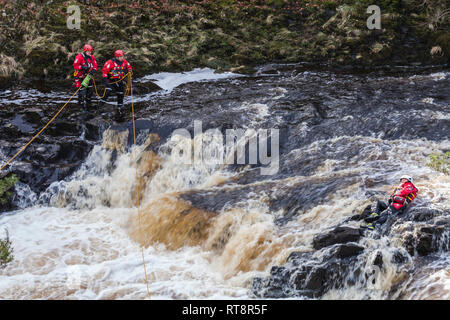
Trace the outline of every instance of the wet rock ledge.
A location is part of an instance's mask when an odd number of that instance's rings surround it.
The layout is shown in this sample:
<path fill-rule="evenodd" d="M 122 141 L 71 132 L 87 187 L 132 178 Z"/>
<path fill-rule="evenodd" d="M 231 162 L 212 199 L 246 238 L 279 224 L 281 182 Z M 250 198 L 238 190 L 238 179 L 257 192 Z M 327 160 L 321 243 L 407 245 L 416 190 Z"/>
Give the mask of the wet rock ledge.
<path fill-rule="evenodd" d="M 313 250 L 309 252 L 291 252 L 284 265 L 271 267 L 269 277 L 255 277 L 252 284 L 252 292 L 256 297 L 273 298 L 303 297 L 312 298 L 320 298 L 330 290 L 354 286 L 365 289 L 370 283 L 375 284 L 376 280 L 375 273 L 379 271 L 383 272 L 384 268 L 394 268 L 395 272 L 399 273 L 406 270 L 413 274 L 415 265 L 423 265 L 433 261 L 436 253 L 448 252 L 450 248 L 450 213 L 425 207 L 413 207 L 404 216 L 397 218 L 392 217 L 380 228 L 374 231 L 346 226 L 338 226 L 327 232 L 317 235 L 313 238 L 312 245 Z M 388 252 L 381 250 L 382 237 L 387 237 L 392 241 L 399 240 L 401 246 L 392 248 Z M 369 247 L 365 238 L 375 241 L 376 246 Z M 395 293 L 395 287 L 390 294 Z"/>

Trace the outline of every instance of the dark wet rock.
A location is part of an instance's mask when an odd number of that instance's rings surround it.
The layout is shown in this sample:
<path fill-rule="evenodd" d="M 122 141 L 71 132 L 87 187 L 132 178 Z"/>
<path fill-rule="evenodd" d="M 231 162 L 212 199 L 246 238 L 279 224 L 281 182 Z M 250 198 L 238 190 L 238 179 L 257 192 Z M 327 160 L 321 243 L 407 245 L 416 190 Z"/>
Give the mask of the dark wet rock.
<path fill-rule="evenodd" d="M 320 249 L 335 244 L 340 243 L 355 242 L 359 240 L 361 236 L 361 233 L 359 229 L 348 227 L 337 227 L 331 231 L 327 233 L 316 235 L 313 239 L 313 247 L 316 249 Z"/>
<path fill-rule="evenodd" d="M 314 291 L 320 294 L 324 287 L 326 283 L 327 279 L 327 269 L 324 267 L 318 266 L 320 267 L 313 268 L 306 276 L 298 274 L 295 280 L 296 289 L 299 290 L 303 289 Z"/>
<path fill-rule="evenodd" d="M 276 180 L 270 180 L 257 184 L 245 184 L 239 179 L 231 181 L 230 188 L 224 188 L 213 190 L 191 190 L 183 193 L 180 197 L 184 200 L 189 202 L 194 206 L 205 211 L 219 213 L 227 206 L 231 206 L 246 199 L 257 197 L 263 192 L 269 197 L 268 202 L 269 206 L 272 211 L 283 211 L 283 216 L 275 220 L 276 225 L 282 225 L 286 223 L 296 216 L 300 210 L 306 210 L 325 202 L 328 196 L 338 190 L 340 186 L 349 185 L 353 183 L 354 176 L 350 173 L 345 182 L 338 183 L 339 178 L 333 176 L 296 182 L 291 185 L 284 185 Z"/>
<path fill-rule="evenodd" d="M 19 132 L 20 131 L 23 134 L 27 134 L 32 132 L 35 130 L 35 126 L 34 126 L 24 119 L 24 115 L 22 114 L 16 114 L 14 118 L 10 120 L 10 124 L 15 126 Z"/>
<path fill-rule="evenodd" d="M 358 214 L 351 216 L 349 220 L 355 220 L 357 221 L 362 220 L 368 217 L 372 212 L 371 205 L 369 205 L 364 208 L 364 210 L 359 214 Z"/>
<path fill-rule="evenodd" d="M 315 238 L 316 244 L 315 249 L 322 251 L 316 255 L 314 252 L 292 252 L 287 259 L 283 266 L 276 266 L 272 267 L 270 274 L 267 278 L 259 278 L 253 283 L 252 290 L 253 294 L 258 297 L 273 298 L 300 296 L 311 298 L 318 298 L 331 289 L 354 284 L 361 273 L 358 264 L 358 256 L 364 252 L 365 248 L 358 244 L 349 242 L 357 241 L 360 236 L 359 230 L 347 227 L 338 227 L 330 232 L 320 235 Z"/>
<path fill-rule="evenodd" d="M 138 95 L 142 94 L 146 94 L 156 92 L 161 90 L 163 89 L 151 81 L 146 81 L 148 82 L 134 82 L 133 85 L 133 94 Z"/>
<path fill-rule="evenodd" d="M 64 120 L 57 120 L 59 121 L 54 121 L 51 126 L 47 129 L 46 130 L 46 134 L 54 136 L 80 136 L 81 134 L 81 125 L 80 123 L 76 123 Z"/>
<path fill-rule="evenodd" d="M 283 224 L 289 221 L 292 217 L 296 216 L 299 210 L 306 210 L 325 202 L 327 197 L 346 185 L 350 185 L 354 181 L 352 175 L 349 175 L 345 181 L 336 177 L 330 177 L 308 181 L 300 182 L 293 186 L 287 187 L 282 187 L 283 190 L 278 190 L 270 201 L 270 208 L 275 211 L 282 209 L 284 212 L 284 216 L 276 221 L 277 224 Z"/>
<path fill-rule="evenodd" d="M 331 250 L 331 254 L 327 254 L 321 260 L 311 259 L 311 255 L 304 253 L 292 254 L 284 266 L 276 266 L 272 267 L 270 274 L 266 279 L 258 278 L 253 282 L 252 289 L 253 294 L 258 297 L 273 298 L 300 296 L 311 298 L 318 298 L 332 288 L 340 288 L 359 275 L 359 269 L 356 264 L 357 260 L 357 255 L 363 251 L 363 247 L 353 244 L 347 245 L 338 245 Z"/>
<path fill-rule="evenodd" d="M 264 74 L 273 75 L 279 74 L 279 71 L 276 65 L 266 65 L 262 67 L 256 72 L 256 75 Z"/>
<path fill-rule="evenodd" d="M 292 252 L 288 257 L 286 261 L 288 263 L 292 264 L 293 266 L 297 266 L 299 265 L 303 262 L 312 258 L 312 252 Z"/>
<path fill-rule="evenodd" d="M 364 251 L 364 247 L 361 246 L 353 243 L 350 243 L 346 244 L 340 244 L 336 246 L 331 255 L 342 259 L 358 255 Z"/>
<path fill-rule="evenodd" d="M 380 268 L 382 268 L 383 264 L 383 254 L 379 251 L 378 251 L 373 261 L 373 265 L 378 266 Z"/>
<path fill-rule="evenodd" d="M 27 121 L 29 123 L 33 125 L 37 126 L 42 124 L 42 120 L 43 112 L 39 109 L 35 109 L 32 108 L 28 110 L 23 114 L 23 119 Z"/>
<path fill-rule="evenodd" d="M 409 221 L 422 222 L 428 221 L 438 216 L 443 214 L 441 210 L 424 207 L 413 207 L 408 210 L 406 215 L 405 215 L 404 219 Z"/>
<path fill-rule="evenodd" d="M 135 121 L 136 140 L 138 145 L 143 144 L 149 135 L 153 133 L 158 135 L 160 139 L 158 143 L 153 145 L 153 147 L 156 152 L 158 147 L 165 143 L 171 135 L 177 128 L 174 124 L 158 124 L 153 121 L 146 119 L 139 119 Z M 133 124 L 130 122 L 119 124 L 114 124 L 107 129 L 119 132 L 128 131 L 128 135 L 127 146 L 133 145 L 134 138 L 133 133 Z"/>
<path fill-rule="evenodd" d="M 102 135 L 103 128 L 94 122 L 86 122 L 85 125 L 85 136 L 86 140 L 94 141 L 98 141 L 101 139 Z"/>
<path fill-rule="evenodd" d="M 431 232 L 423 232 L 421 229 L 421 234 L 417 237 L 416 242 L 416 249 L 419 255 L 424 256 L 432 252 L 433 250 L 433 233 Z"/>
<path fill-rule="evenodd" d="M 416 240 L 416 249 L 419 255 L 424 256 L 436 251 L 439 249 L 438 245 L 439 237 L 443 234 L 444 230 L 443 226 L 428 226 L 424 227 L 421 227 L 418 232 Z"/>
<path fill-rule="evenodd" d="M 75 171 L 87 156 L 92 148 L 92 146 L 84 141 L 80 140 L 73 140 L 67 137 L 56 141 L 54 144 L 37 143 L 33 143 L 21 154 L 17 158 L 14 162 L 5 169 L 15 173 L 20 177 L 20 181 L 30 186 L 33 191 L 42 191 L 53 182 L 61 180 Z M 11 147 L 9 154 L 14 154 L 17 150 Z"/>
<path fill-rule="evenodd" d="M 21 137 L 21 132 L 19 128 L 15 125 L 11 123 L 7 123 L 9 124 L 4 125 L 2 129 L 2 132 L 4 136 L 10 138 L 8 139 L 12 139 Z"/>
<path fill-rule="evenodd" d="M 401 226 L 401 230 L 406 234 L 400 236 L 402 240 L 402 245 L 410 256 L 422 257 L 439 252 L 444 252 L 449 250 L 450 246 L 450 239 L 448 235 L 450 234 L 450 220 L 448 212 L 441 210 L 428 207 L 423 205 L 413 206 L 400 216 L 390 216 L 388 219 L 379 229 L 380 234 L 387 236 L 391 236 L 392 232 L 396 232 L 394 227 Z M 395 259 L 404 263 L 406 258 L 399 256 Z"/>
<path fill-rule="evenodd" d="M 289 278 L 291 273 L 289 269 L 285 267 L 281 266 L 273 266 L 270 271 L 270 276 L 266 278 L 256 277 L 253 279 L 252 286 L 252 292 L 257 296 L 269 296 L 273 298 L 286 298 L 292 295 L 292 289 L 284 285 L 283 285 L 286 278 Z"/>
<path fill-rule="evenodd" d="M 69 165 L 78 163 L 84 160 L 87 156 L 91 149 L 91 146 L 84 141 L 80 140 L 73 141 L 67 140 L 61 142 L 59 150 L 51 160 L 54 162 L 57 162 L 61 164 L 67 164 Z"/>
<path fill-rule="evenodd" d="M 402 251 L 398 249 L 396 250 L 395 250 L 392 256 L 391 262 L 399 265 L 402 264 L 404 264 L 408 262 L 408 256 Z"/>
<path fill-rule="evenodd" d="M 411 233 L 409 234 L 403 238 L 403 245 L 406 250 L 410 256 L 414 256 L 415 246 L 415 239 L 414 237 Z"/>
<path fill-rule="evenodd" d="M 409 254 L 412 256 L 414 256 L 416 252 L 419 256 L 426 256 L 433 253 L 440 251 L 448 251 L 450 247 L 450 238 L 449 236 L 450 230 L 448 223 L 447 225 L 433 225 L 417 226 L 415 232 L 410 233 L 403 238 L 403 245 Z"/>

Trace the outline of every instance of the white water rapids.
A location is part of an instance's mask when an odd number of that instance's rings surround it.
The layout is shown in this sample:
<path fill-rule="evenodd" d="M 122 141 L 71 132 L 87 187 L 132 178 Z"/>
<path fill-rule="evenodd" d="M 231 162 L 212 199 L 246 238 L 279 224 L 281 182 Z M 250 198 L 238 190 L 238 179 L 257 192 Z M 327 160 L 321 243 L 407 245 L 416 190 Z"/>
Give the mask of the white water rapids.
<path fill-rule="evenodd" d="M 346 175 L 349 171 L 362 174 L 360 181 L 335 193 L 327 202 L 300 214 L 285 226 L 278 227 L 273 224 L 279 213 L 269 211 L 264 193 L 256 195 L 250 200 L 224 209 L 219 215 L 208 215 L 179 200 L 178 194 L 190 190 L 211 190 L 222 187 L 222 183 L 231 182 L 222 188 L 235 188 L 231 181 L 234 174 L 220 165 L 204 162 L 200 165 L 183 165 L 170 152 L 154 155 L 145 151 L 145 145 L 138 147 L 139 171 L 149 174 L 142 178 L 141 211 L 143 216 L 144 254 L 149 280 L 151 299 L 251 299 L 250 283 L 255 276 L 266 275 L 273 265 L 282 264 L 292 251 L 313 251 L 311 243 L 314 236 L 362 209 L 367 203 L 363 180 L 367 178 L 378 179 L 386 174 L 386 166 L 397 172 L 406 171 L 415 177 L 420 194 L 416 201 L 429 203 L 430 207 L 446 210 L 450 207 L 450 177 L 426 167 L 429 154 L 450 148 L 449 141 L 433 142 L 425 139 L 386 141 L 375 137 L 344 137 L 317 141 L 307 146 L 291 151 L 294 157 L 298 154 L 315 154 L 321 145 L 332 144 L 344 140 L 362 150 L 357 157 L 340 160 L 327 160 L 313 174 L 312 179 L 333 175 Z M 103 145 L 96 145 L 83 165 L 69 180 L 55 183 L 41 196 L 50 199 L 49 206 L 38 205 L 0 215 L 0 231 L 7 227 L 14 249 L 14 261 L 0 271 L 0 299 L 146 299 L 147 295 L 139 239 L 135 191 L 136 181 L 133 151 L 122 146 L 124 142 L 113 133 L 105 131 Z M 442 258 L 404 282 L 404 299 L 450 299 L 450 267 L 447 253 L 441 252 Z M 384 299 L 392 286 L 406 277 L 406 273 L 398 272 L 388 262 L 392 249 L 396 247 L 395 241 L 382 239 L 387 268 L 374 276 L 380 278 L 373 287 L 356 286 L 328 292 L 323 299 L 362 299 L 368 295 L 372 298 Z M 310 178 L 301 176 L 294 176 L 277 181 L 280 187 Z M 391 175 L 388 184 L 378 190 L 389 194 L 398 177 Z M 170 150 L 170 145 L 187 142 L 174 137 L 161 150 Z M 122 149 L 111 168 L 112 148 Z M 363 239 L 364 246 L 380 246 L 371 239 Z M 270 116 L 271 110 L 266 105 L 260 113 L 264 116 Z M 189 219 L 181 212 L 193 210 Z M 204 230 L 197 230 L 195 225 L 199 220 Z M 367 252 L 360 259 L 365 259 L 374 252 Z M 18 187 L 20 192 L 27 193 L 29 189 Z M 24 199 L 37 195 L 21 194 Z M 204 79 L 211 79 L 209 70 Z M 196 230 L 194 235 L 184 230 Z M 195 81 L 200 77 L 195 73 Z"/>

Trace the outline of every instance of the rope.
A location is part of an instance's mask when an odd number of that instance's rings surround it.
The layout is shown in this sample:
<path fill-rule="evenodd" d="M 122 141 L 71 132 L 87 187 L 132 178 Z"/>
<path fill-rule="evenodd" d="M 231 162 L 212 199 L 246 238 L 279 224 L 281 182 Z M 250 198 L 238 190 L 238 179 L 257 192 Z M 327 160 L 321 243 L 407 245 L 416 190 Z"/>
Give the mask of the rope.
<path fill-rule="evenodd" d="M 126 89 L 123 95 L 128 96 L 129 92 L 130 94 L 131 98 L 132 114 L 134 149 L 134 159 L 136 174 L 136 204 L 138 212 L 139 232 L 140 242 L 142 261 L 143 262 L 145 279 L 146 286 L 148 298 L 151 299 L 148 281 L 147 269 L 145 261 L 144 250 L 143 237 L 142 222 L 140 208 L 140 187 L 141 189 L 139 178 L 137 162 L 136 141 L 136 137 L 135 120 L 133 99 L 132 88 L 132 75 L 129 71 L 124 77 L 110 84 L 114 84 L 121 81 L 127 76 L 127 80 Z M 99 95 L 97 89 L 94 78 L 93 83 L 95 90 L 96 95 L 101 99 L 105 96 L 106 92 L 106 88 L 105 88 L 102 96 Z"/>
<path fill-rule="evenodd" d="M 49 122 L 26 144 L 11 158 L 3 165 L 0 168 L 0 172 L 20 154 L 41 134 L 56 118 L 63 110 L 72 99 L 76 93 L 80 90 L 82 86 L 80 86 L 72 95 L 69 99 L 59 110 Z"/>
<path fill-rule="evenodd" d="M 127 76 L 132 74 L 129 71 L 128 73 L 123 76 L 123 77 L 116 81 L 109 84 L 114 84 L 119 82 L 126 78 L 127 77 L 128 77 L 127 82 L 127 88 L 125 94 L 126 96 L 127 94 L 130 86 L 131 80 L 131 78 Z M 105 88 L 102 96 L 99 95 L 97 89 L 94 77 L 92 77 L 93 84 L 96 96 L 100 98 L 101 99 L 105 96 L 106 92 L 106 86 Z"/>
<path fill-rule="evenodd" d="M 136 202 L 138 214 L 139 229 L 139 233 L 141 248 L 141 252 L 143 264 L 144 268 L 145 280 L 147 291 L 148 298 L 151 299 L 148 282 L 147 270 L 145 260 L 144 254 L 143 235 L 141 218 L 140 205 L 140 182 L 138 178 L 138 171 L 136 151 L 136 136 L 135 119 L 132 88 L 131 74 L 129 74 L 127 85 L 127 90 L 129 87 L 131 99 L 132 115 L 133 130 L 134 148 L 134 159 L 136 171 Z"/>
<path fill-rule="evenodd" d="M 133 99 L 132 88 L 132 84 L 131 73 L 127 73 L 123 78 L 111 84 L 116 83 L 122 80 L 128 76 L 126 93 L 130 92 L 131 97 L 132 115 L 133 128 L 134 148 L 134 159 L 136 171 L 136 183 L 137 205 L 139 225 L 139 229 L 141 249 L 141 253 L 143 262 L 145 278 L 146 286 L 149 300 L 151 298 L 149 289 L 147 271 L 144 254 L 143 237 L 141 217 L 140 206 L 140 183 L 138 177 L 138 172 L 136 150 L 136 137 L 135 120 Z M 35 135 L 12 157 L 3 165 L 0 168 L 0 172 L 9 164 L 20 154 L 42 133 L 56 118 L 63 110 L 72 99 L 75 95 L 82 87 L 81 85 L 72 95 L 69 99 L 58 111 L 48 123 Z M 99 96 L 95 85 L 95 80 L 93 79 L 95 89 L 97 96 Z M 102 99 L 106 91 L 105 87 L 105 92 L 104 92 Z"/>
<path fill-rule="evenodd" d="M 9 164 L 28 147 L 46 128 L 50 125 L 63 110 L 72 99 L 75 95 L 82 87 L 81 85 L 72 95 L 69 99 L 60 109 L 55 115 L 37 134 L 25 145 L 11 158 L 3 165 L 0 168 L 0 172 Z M 131 73 L 127 72 L 129 73 L 126 74 L 120 79 L 116 81 L 111 83 L 112 84 L 118 83 L 119 82 L 129 75 L 127 85 L 127 87 L 126 94 L 131 86 Z M 101 99 L 104 97 L 106 92 L 106 87 L 105 89 L 103 94 L 104 95 L 100 97 L 97 90 L 94 77 L 92 77 L 93 83 L 95 90 L 97 96 Z M 134 122 L 134 117 L 133 120 Z"/>
<path fill-rule="evenodd" d="M 102 96 L 99 95 L 97 89 L 95 82 L 95 81 L 94 77 L 92 77 L 94 89 L 95 89 L 95 93 L 97 96 L 98 97 L 101 99 L 105 96 L 106 92 L 106 86 L 105 88 Z"/>

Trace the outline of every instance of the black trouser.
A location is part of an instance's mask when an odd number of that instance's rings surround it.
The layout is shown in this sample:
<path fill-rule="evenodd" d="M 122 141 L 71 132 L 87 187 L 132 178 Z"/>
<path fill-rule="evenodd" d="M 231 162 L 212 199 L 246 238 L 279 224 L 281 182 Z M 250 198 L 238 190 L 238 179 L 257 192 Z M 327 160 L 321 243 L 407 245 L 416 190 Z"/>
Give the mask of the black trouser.
<path fill-rule="evenodd" d="M 378 200 L 377 203 L 376 207 L 375 212 L 379 214 L 379 216 L 377 217 L 372 217 L 365 220 L 368 222 L 373 222 L 374 226 L 376 224 L 381 224 L 385 223 L 388 218 L 391 214 L 402 214 L 407 205 L 403 205 L 400 209 L 397 210 L 389 201 L 389 205 L 387 204 L 383 201 Z"/>
<path fill-rule="evenodd" d="M 86 108 L 90 106 L 92 94 L 93 94 L 93 89 L 92 80 L 90 80 L 88 86 L 88 87 L 81 86 L 80 90 L 78 92 L 78 103 L 80 107 Z"/>
<path fill-rule="evenodd" d="M 383 211 L 387 209 L 388 207 L 388 203 L 387 205 L 384 201 L 378 200 L 376 206 L 375 212 L 379 214 Z"/>
<path fill-rule="evenodd" d="M 103 99 L 106 102 L 108 98 L 112 92 L 114 90 L 117 95 L 117 103 L 118 107 L 122 107 L 123 106 L 123 102 L 125 89 L 125 84 L 123 80 L 115 83 L 108 83 L 106 87 L 106 93 Z M 112 79 L 109 81 L 114 82 L 118 80 L 116 80 Z"/>

